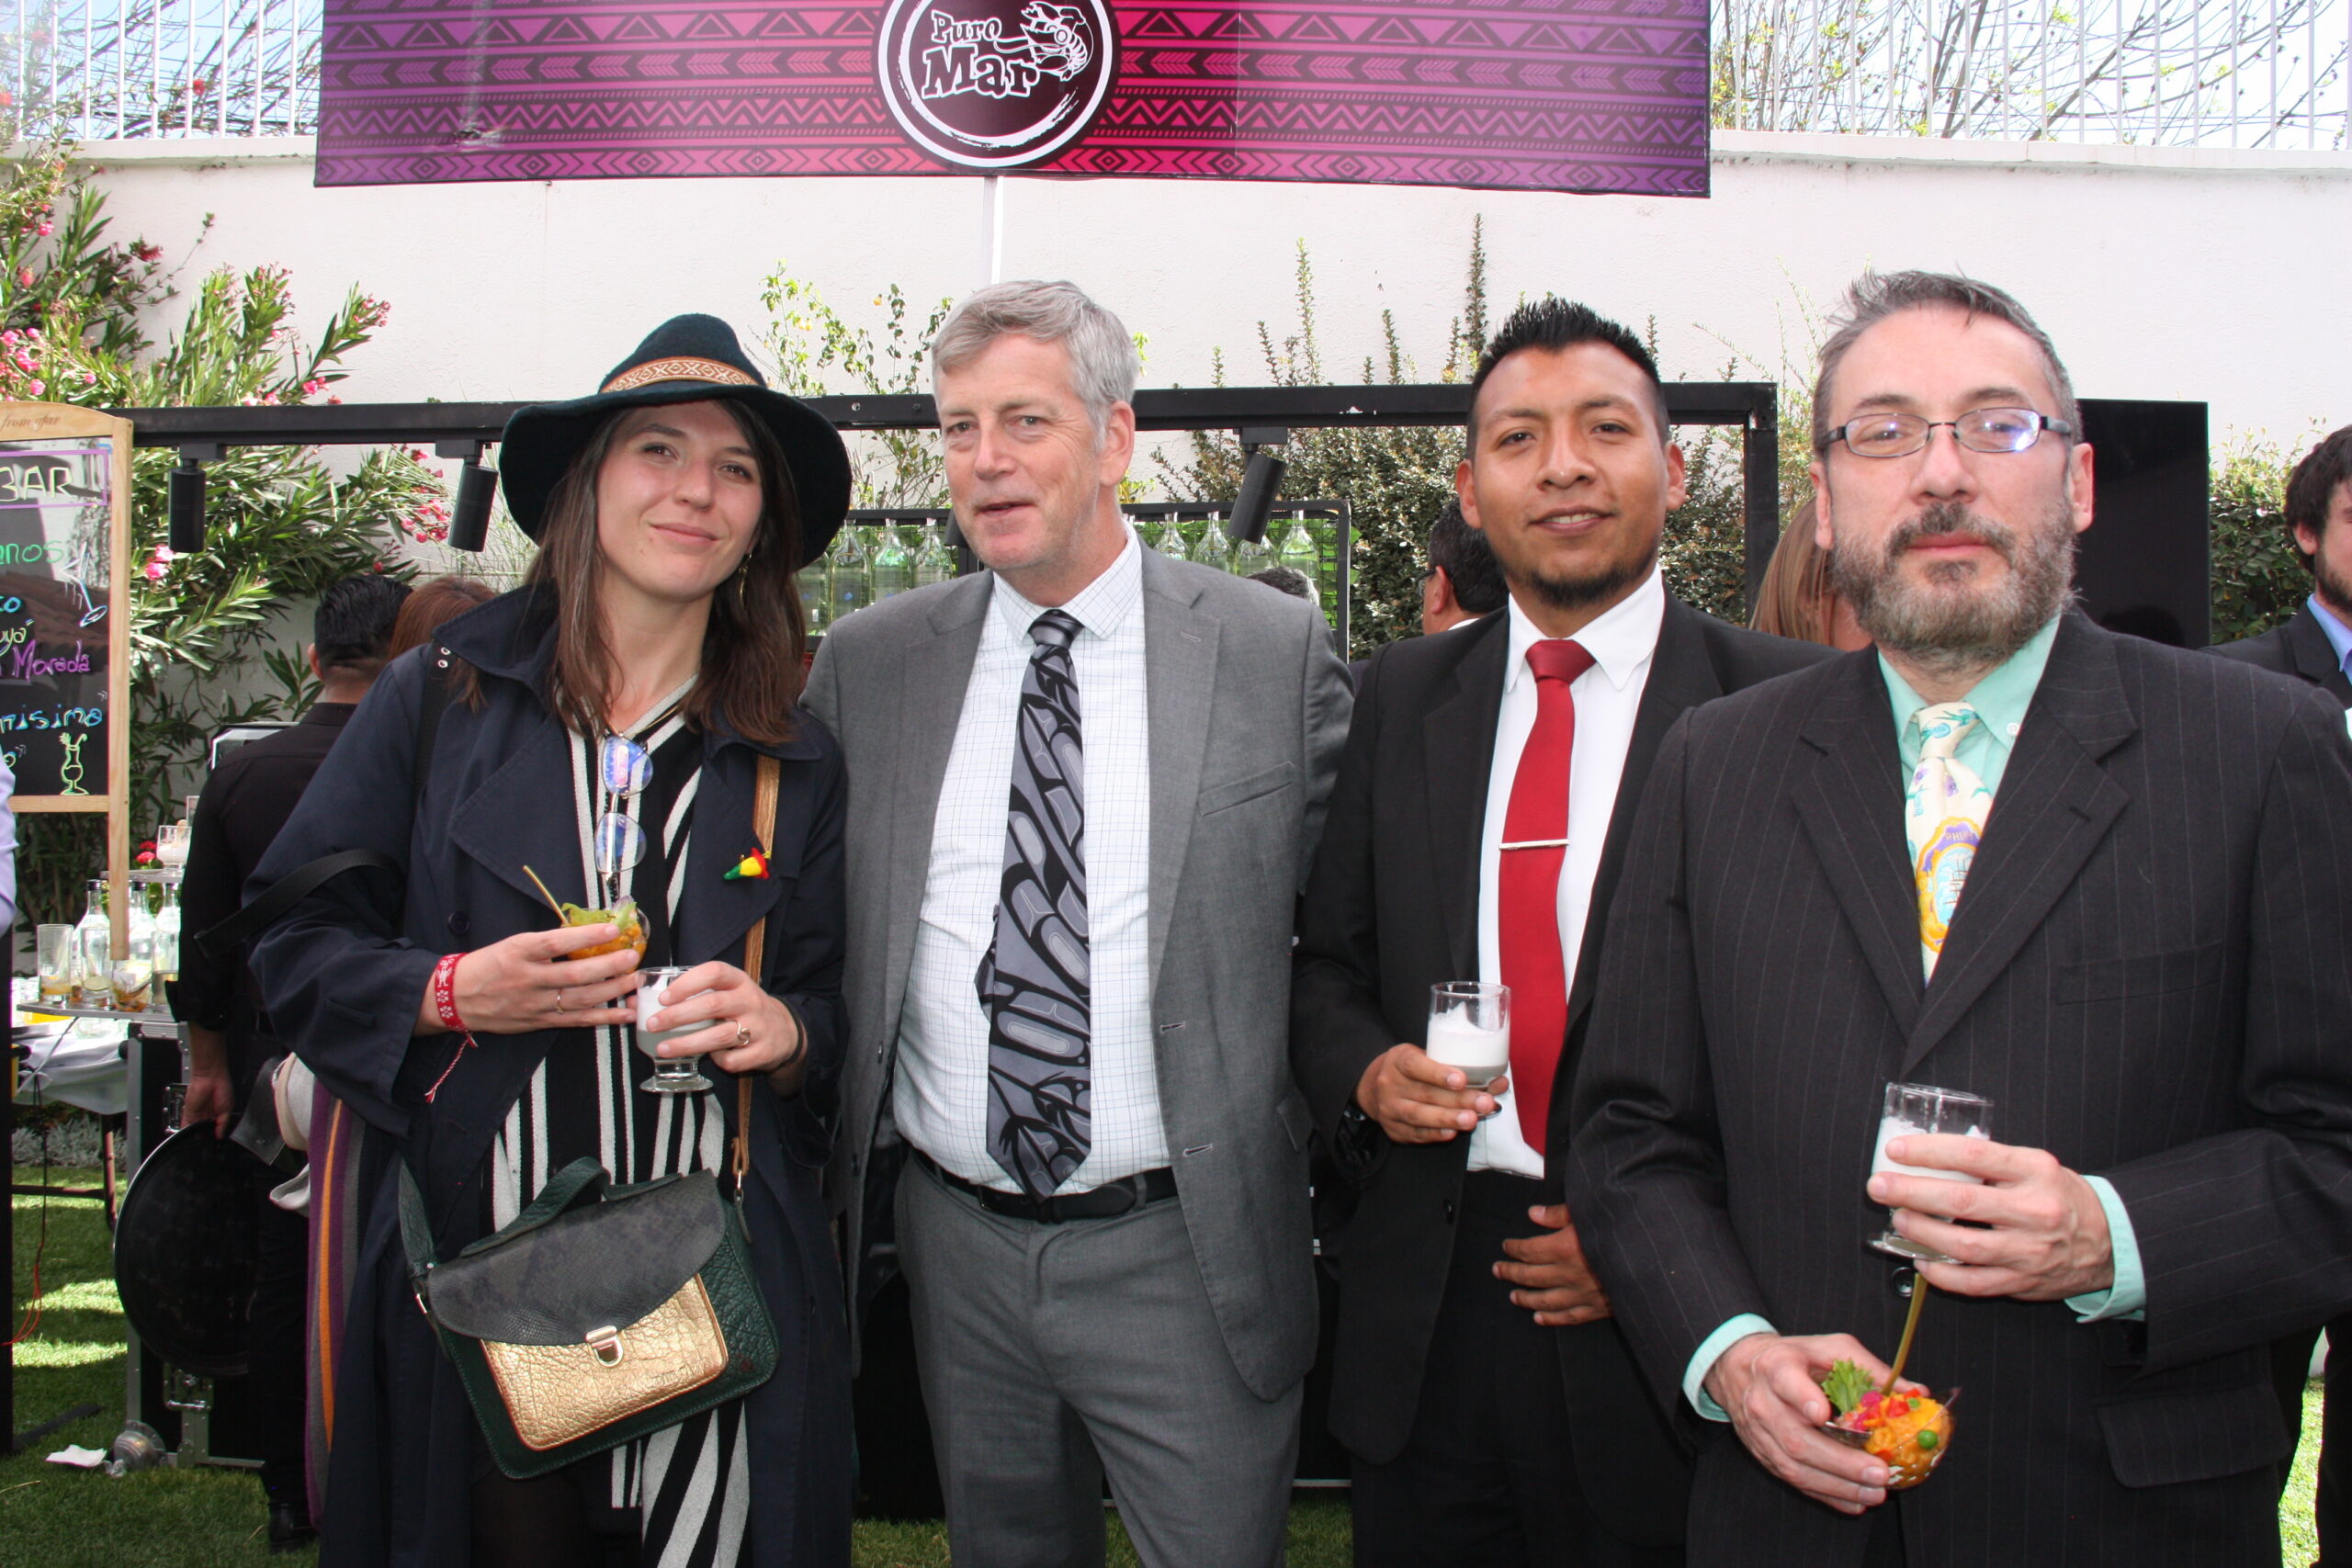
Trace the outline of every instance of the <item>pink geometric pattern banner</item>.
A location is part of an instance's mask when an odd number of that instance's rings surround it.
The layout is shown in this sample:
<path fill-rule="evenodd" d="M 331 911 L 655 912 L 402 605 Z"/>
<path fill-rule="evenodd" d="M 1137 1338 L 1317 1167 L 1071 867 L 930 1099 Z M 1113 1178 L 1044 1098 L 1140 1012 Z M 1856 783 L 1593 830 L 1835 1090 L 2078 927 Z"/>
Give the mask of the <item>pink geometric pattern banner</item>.
<path fill-rule="evenodd" d="M 491 6 L 479 0 L 326 0 L 319 185 L 684 176 L 933 175 L 991 172 L 1421 185 L 1702 197 L 1708 192 L 1708 6 L 1705 0 L 1231 0 L 1196 6 L 1050 0 L 568 0 Z"/>

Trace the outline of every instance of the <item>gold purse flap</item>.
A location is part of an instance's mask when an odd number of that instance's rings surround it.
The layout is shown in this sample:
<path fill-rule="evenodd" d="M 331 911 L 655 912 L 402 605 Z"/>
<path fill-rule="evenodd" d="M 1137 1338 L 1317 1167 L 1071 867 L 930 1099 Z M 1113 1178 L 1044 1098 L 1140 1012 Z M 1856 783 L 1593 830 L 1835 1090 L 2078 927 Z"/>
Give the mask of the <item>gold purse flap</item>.
<path fill-rule="evenodd" d="M 594 1328 L 638 1323 L 677 1294 L 709 1261 L 724 1237 L 724 1217 L 715 1173 L 704 1171 L 637 1187 L 609 1190 L 603 1201 L 580 1207 L 503 1242 L 463 1254 L 429 1270 L 423 1292 L 433 1319 L 443 1329 L 477 1339 L 514 1345 L 579 1346 Z"/>

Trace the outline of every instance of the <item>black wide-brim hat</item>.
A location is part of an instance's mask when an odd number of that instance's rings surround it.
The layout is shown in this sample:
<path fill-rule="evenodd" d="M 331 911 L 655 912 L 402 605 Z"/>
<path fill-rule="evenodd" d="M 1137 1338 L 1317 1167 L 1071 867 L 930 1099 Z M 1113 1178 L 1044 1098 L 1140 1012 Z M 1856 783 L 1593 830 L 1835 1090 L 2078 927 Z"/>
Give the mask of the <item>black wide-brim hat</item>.
<path fill-rule="evenodd" d="M 819 558 L 843 523 L 853 488 L 845 445 L 829 421 L 799 400 L 770 389 L 741 349 L 732 328 L 714 315 L 684 313 L 662 324 L 605 377 L 597 393 L 571 400 L 526 406 L 511 417 L 502 435 L 498 467 L 502 490 L 516 524 L 535 541 L 540 536 L 548 502 L 560 480 L 607 419 L 621 410 L 724 399 L 746 410 L 773 434 L 785 457 L 798 507 L 802 566 Z"/>

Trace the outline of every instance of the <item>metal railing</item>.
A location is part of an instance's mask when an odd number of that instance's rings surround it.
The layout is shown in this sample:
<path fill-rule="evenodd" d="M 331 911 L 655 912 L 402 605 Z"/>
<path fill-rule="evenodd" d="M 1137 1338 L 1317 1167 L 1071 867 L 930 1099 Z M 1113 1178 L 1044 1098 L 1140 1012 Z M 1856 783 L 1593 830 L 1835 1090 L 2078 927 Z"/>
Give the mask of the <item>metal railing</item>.
<path fill-rule="evenodd" d="M 2352 101 L 2352 5 L 2346 0 L 1713 0 L 1713 118 L 1717 128 L 2155 145 L 2344 150 Z"/>
<path fill-rule="evenodd" d="M 1712 0 L 1713 121 L 1719 128 L 2165 145 L 2346 149 L 2352 115 L 2352 0 Z M 323 0 L 1 0 L 0 113 L 15 134 L 60 133 L 88 139 L 308 135 L 317 130 Z"/>
<path fill-rule="evenodd" d="M 9 129 L 18 135 L 65 134 L 83 140 L 283 136 L 316 131 L 322 0 L 0 0 L 0 17 L 13 20 L 13 29 L 0 42 Z"/>

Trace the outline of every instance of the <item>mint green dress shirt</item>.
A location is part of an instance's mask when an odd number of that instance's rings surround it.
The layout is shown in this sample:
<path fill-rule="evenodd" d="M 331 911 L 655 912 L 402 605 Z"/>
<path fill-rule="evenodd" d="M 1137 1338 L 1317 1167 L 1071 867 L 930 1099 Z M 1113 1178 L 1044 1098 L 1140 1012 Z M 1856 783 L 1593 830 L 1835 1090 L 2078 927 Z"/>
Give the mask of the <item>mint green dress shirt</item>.
<path fill-rule="evenodd" d="M 2013 655 L 1986 674 L 1964 697 L 1982 721 L 1963 736 L 1956 750 L 1957 759 L 1973 770 L 1994 794 L 1996 809 L 2000 781 L 2047 663 L 2059 622 L 2054 618 Z M 2090 1175 L 2085 1179 L 2098 1197 L 2109 1228 L 2115 1281 L 2109 1290 L 2067 1298 L 2083 1322 L 2143 1315 L 2145 1303 L 2144 1276 L 2134 1231 L 2118 1193 L 2104 1178 Z M 1703 1378 L 1730 1344 L 1751 1334 L 1777 1332 L 1768 1320 L 1751 1313 L 1729 1319 L 1702 1342 L 1687 1368 L 1682 1389 L 1694 1408 L 1710 1420 L 1725 1420 L 1724 1412 L 1703 1390 Z M 1920 761 L 1924 743 L 1912 716 L 1928 705 L 1882 655 L 1879 661 L 1898 733 L 1898 750 L 1905 778 Z"/>

